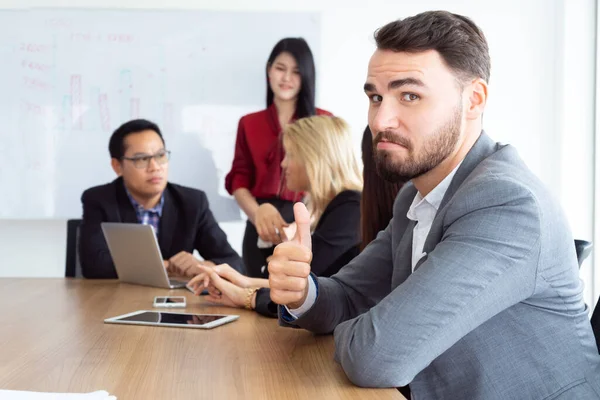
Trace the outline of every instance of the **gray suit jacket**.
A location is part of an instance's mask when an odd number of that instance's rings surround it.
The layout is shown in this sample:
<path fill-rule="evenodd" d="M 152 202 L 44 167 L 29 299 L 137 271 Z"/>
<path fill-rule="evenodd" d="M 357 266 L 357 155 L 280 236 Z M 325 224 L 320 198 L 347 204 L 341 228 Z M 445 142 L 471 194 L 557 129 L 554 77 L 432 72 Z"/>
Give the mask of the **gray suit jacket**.
<path fill-rule="evenodd" d="M 318 297 L 312 308 L 292 324 L 319 333 L 335 333 L 336 356 L 351 381 L 360 386 L 396 387 L 410 384 L 413 399 L 600 399 L 600 359 L 583 299 L 572 235 L 566 219 L 559 205 L 519 157 L 514 147 L 498 145 L 483 132 L 456 173 L 441 204 L 423 249 L 426 254 L 411 274 L 412 232 L 415 224 L 405 216 L 417 191 L 412 184 L 405 185 L 395 202 L 394 217 L 387 228 L 356 258 L 332 278 L 318 278 Z"/>

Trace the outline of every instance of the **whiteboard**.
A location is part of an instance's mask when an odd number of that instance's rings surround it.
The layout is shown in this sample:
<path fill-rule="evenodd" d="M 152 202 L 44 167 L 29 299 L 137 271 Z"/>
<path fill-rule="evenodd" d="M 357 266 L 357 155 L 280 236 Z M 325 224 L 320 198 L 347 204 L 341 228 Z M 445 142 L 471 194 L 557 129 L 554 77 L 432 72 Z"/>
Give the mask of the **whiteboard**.
<path fill-rule="evenodd" d="M 244 114 L 264 108 L 266 95 L 265 64 L 272 47 L 283 37 L 304 37 L 312 48 L 318 66 L 320 27 L 320 16 L 313 13 L 234 12 L 212 11 L 56 10 L 35 9 L 22 11 L 0 11 L 0 161 L 0 219 L 77 218 L 81 216 L 80 195 L 87 188 L 112 181 L 116 177 L 110 166 L 108 143 L 110 135 L 121 123 L 134 118 L 146 118 L 156 122 L 163 132 L 167 147 L 172 151 L 169 181 L 205 190 L 218 221 L 240 220 L 241 215 L 236 203 L 224 190 L 224 177 L 231 166 L 238 120 Z"/>

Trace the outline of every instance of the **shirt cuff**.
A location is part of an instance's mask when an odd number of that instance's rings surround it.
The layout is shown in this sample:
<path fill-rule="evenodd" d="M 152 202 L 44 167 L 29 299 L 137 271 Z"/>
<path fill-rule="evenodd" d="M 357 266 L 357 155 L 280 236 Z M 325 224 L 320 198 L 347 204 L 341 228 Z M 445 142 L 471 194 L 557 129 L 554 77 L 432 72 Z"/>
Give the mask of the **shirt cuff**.
<path fill-rule="evenodd" d="M 317 286 L 314 276 L 310 275 L 308 291 L 307 296 L 303 304 L 299 308 L 293 309 L 289 309 L 286 305 L 285 308 L 291 317 L 295 320 L 302 316 L 304 314 L 313 306 L 316 301 L 317 293 Z"/>
<path fill-rule="evenodd" d="M 250 180 L 248 177 L 239 174 L 232 171 L 230 173 L 232 177 L 227 176 L 225 184 L 227 192 L 233 196 L 233 192 L 240 188 L 246 188 L 250 190 Z"/>

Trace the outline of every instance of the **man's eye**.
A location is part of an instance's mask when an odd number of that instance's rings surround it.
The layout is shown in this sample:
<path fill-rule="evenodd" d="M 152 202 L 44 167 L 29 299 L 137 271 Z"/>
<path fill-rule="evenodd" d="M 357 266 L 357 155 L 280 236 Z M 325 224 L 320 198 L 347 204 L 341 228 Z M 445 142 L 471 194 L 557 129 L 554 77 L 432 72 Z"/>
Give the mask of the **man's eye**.
<path fill-rule="evenodd" d="M 415 94 L 411 93 L 405 93 L 401 96 L 404 101 L 411 102 L 415 101 L 419 99 L 419 96 Z"/>
<path fill-rule="evenodd" d="M 382 96 L 378 95 L 371 95 L 369 98 L 372 103 L 380 103 L 382 100 Z"/>

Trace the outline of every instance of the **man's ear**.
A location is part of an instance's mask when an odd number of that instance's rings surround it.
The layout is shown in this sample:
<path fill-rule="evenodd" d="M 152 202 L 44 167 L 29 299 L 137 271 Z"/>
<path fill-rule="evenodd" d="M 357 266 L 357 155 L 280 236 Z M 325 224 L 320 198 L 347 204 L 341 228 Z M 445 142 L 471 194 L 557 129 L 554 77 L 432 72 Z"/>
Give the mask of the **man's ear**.
<path fill-rule="evenodd" d="M 469 84 L 466 88 L 469 102 L 468 103 L 468 107 L 466 115 L 467 120 L 474 120 L 480 118 L 484 111 L 487 102 L 488 92 L 488 87 L 486 82 L 482 78 L 477 78 Z"/>
<path fill-rule="evenodd" d="M 122 176 L 122 166 L 120 160 L 116 159 L 117 158 L 112 158 L 111 161 L 111 166 L 114 171 L 119 177 Z"/>

